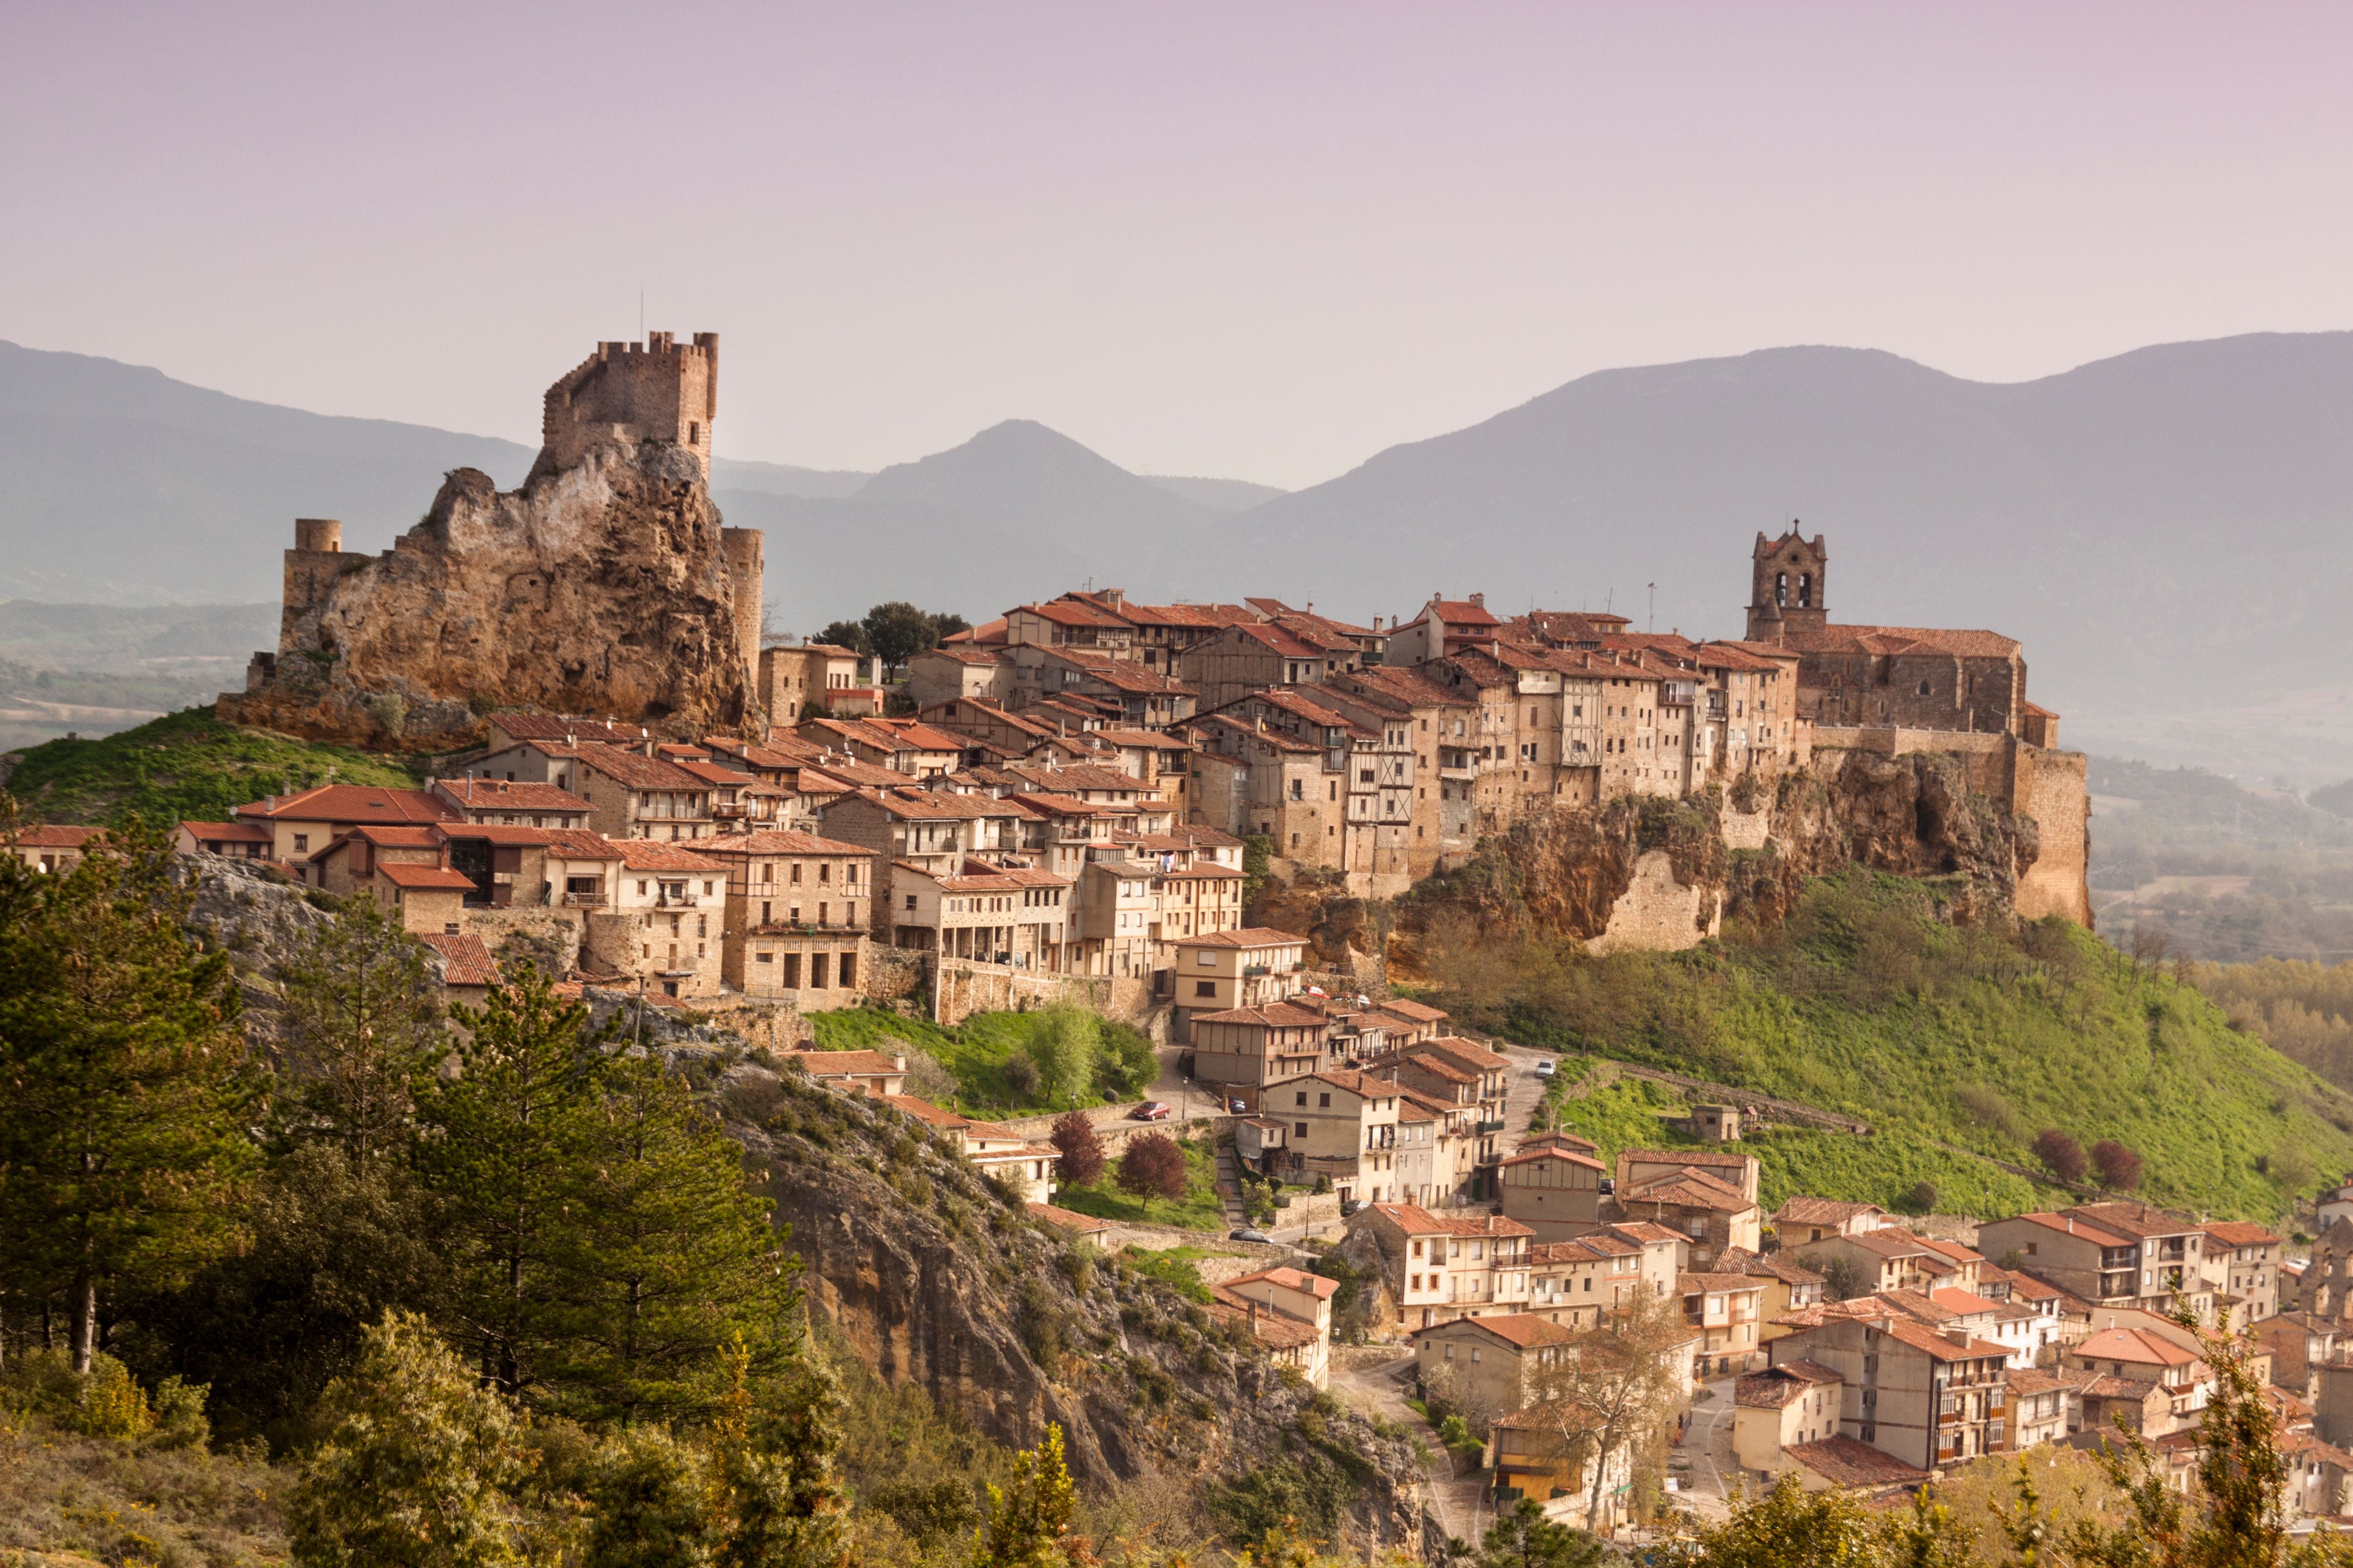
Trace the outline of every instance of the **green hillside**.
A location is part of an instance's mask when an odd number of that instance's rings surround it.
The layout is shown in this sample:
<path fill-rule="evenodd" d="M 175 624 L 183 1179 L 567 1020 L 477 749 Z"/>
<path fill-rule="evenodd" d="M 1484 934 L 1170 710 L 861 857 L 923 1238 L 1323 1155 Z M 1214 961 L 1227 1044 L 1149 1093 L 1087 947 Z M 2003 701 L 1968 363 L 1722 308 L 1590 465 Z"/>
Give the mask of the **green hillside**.
<path fill-rule="evenodd" d="M 181 819 L 224 820 L 237 804 L 332 781 L 394 787 L 415 786 L 422 781 L 401 765 L 364 752 L 223 724 L 203 709 L 191 709 L 95 740 L 56 740 L 26 750 L 5 783 L 34 820 L 64 823 L 115 823 L 134 810 L 149 822 L 167 826 Z"/>
<path fill-rule="evenodd" d="M 1768 1203 L 1796 1191 L 1912 1208 L 1916 1183 L 1934 1185 L 1939 1208 L 1994 1214 L 2065 1199 L 2059 1190 L 2000 1168 L 1991 1159 L 2041 1169 L 2030 1148 L 2041 1129 L 2058 1127 L 2088 1146 L 2104 1138 L 2124 1142 L 2146 1162 L 2138 1196 L 2188 1211 L 2272 1219 L 2286 1213 L 2290 1194 L 2353 1167 L 2353 1098 L 2229 1025 L 2221 1009 L 2168 973 L 2137 965 L 2082 930 L 2051 920 L 2008 932 L 1953 926 L 1938 919 L 1934 889 L 1898 879 L 1855 873 L 1811 883 L 1788 923 L 1762 932 L 1737 928 L 1686 954 L 1624 953 L 1594 960 L 1536 940 L 1497 954 L 1493 942 L 1433 955 L 1457 1013 L 1511 1039 L 1644 1063 L 1862 1117 L 1878 1130 L 1871 1138 L 1790 1130 L 1755 1140 Z M 1627 1080 L 1561 1102 L 1564 1123 L 1611 1147 L 1657 1137 L 1657 1118 L 1677 1109 L 1665 1090 Z"/>

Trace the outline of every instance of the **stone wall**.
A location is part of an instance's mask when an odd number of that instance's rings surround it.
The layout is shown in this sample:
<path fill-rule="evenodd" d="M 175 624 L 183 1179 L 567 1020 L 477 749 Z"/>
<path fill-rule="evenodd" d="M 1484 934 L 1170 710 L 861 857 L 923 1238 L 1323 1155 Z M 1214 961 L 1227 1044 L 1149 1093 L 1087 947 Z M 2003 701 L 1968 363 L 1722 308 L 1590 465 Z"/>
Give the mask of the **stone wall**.
<path fill-rule="evenodd" d="M 1588 942 L 1588 950 L 1599 954 L 1628 948 L 1681 952 L 1718 932 L 1723 901 L 1720 891 L 1703 887 L 1686 886 L 1676 879 L 1672 858 L 1663 849 L 1645 851 L 1636 861 L 1632 882 L 1612 906 L 1604 932 Z"/>
<path fill-rule="evenodd" d="M 869 942 L 862 991 L 868 1001 L 889 1003 L 920 995 L 926 987 L 926 958 L 922 952 Z"/>
<path fill-rule="evenodd" d="M 2017 747 L 2013 814 L 2034 821 L 2039 845 L 2037 858 L 2020 881 L 2015 904 L 2020 916 L 2032 919 L 2054 914 L 2088 927 L 2093 923 L 2087 884 L 2089 846 L 2087 760 L 2084 753 L 2045 750 L 2022 743 Z"/>
<path fill-rule="evenodd" d="M 503 908 L 467 908 L 460 920 L 462 932 L 479 937 L 494 956 L 503 959 L 521 956 L 544 962 L 558 976 L 577 967 L 584 936 L 576 910 L 557 907 L 509 907 Z"/>
<path fill-rule="evenodd" d="M 929 974 L 932 1020 L 944 1027 L 955 1027 L 976 1013 L 1018 1010 L 1069 1001 L 1106 1015 L 1113 1011 L 1113 978 L 1060 975 L 964 958 L 941 958 L 923 953 Z"/>

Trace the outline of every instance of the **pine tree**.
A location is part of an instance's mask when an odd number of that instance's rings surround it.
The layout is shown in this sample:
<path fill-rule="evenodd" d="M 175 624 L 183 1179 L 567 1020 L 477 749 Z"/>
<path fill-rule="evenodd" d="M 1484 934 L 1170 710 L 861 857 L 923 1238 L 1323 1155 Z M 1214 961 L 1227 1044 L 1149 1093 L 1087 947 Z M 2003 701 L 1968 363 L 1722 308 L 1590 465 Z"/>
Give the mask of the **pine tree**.
<path fill-rule="evenodd" d="M 453 1279 L 453 1311 L 471 1341 L 484 1375 L 512 1396 L 522 1396 L 539 1378 L 542 1355 L 560 1348 L 574 1313 L 564 1300 L 564 1266 L 579 1252 L 578 1222 L 568 1208 L 580 1188 L 580 1162 L 591 1138 L 590 1121 L 608 1066 L 583 1006 L 557 999 L 544 975 L 519 965 L 477 1010 L 453 1010 L 472 1037 L 459 1046 L 459 1070 L 453 1078 L 427 1081 L 418 1106 L 417 1167 L 436 1198 Z"/>
<path fill-rule="evenodd" d="M 0 1246 L 24 1287 L 67 1299 L 73 1365 L 86 1375 L 98 1345 L 100 1294 L 117 1286 L 163 1286 L 234 1240 L 237 1201 L 259 1158 L 243 1131 L 260 1093 L 238 1029 L 238 998 L 227 955 L 198 953 L 183 930 L 192 894 L 178 879 L 169 842 L 133 821 L 96 842 L 70 873 L 33 874 L 13 856 L 0 856 Z"/>
<path fill-rule="evenodd" d="M 411 1134 L 416 1081 L 442 1062 L 450 1048 L 442 1007 L 429 981 L 426 950 L 371 899 L 354 898 L 330 921 L 312 933 L 277 969 L 287 1037 L 277 1103 L 282 1137 L 289 1141 L 332 1140 L 362 1163 L 406 1146 Z"/>
<path fill-rule="evenodd" d="M 566 1195 L 570 1246 L 558 1260 L 572 1319 L 566 1343 L 546 1370 L 552 1398 L 589 1420 L 691 1419 L 709 1415 L 721 1396 L 712 1376 L 722 1348 L 739 1340 L 748 1347 L 750 1377 L 764 1382 L 792 1352 L 781 1329 L 796 1313 L 799 1262 L 786 1252 L 746 1175 L 742 1149 L 655 1058 L 622 1057 L 606 1068 L 602 1092 L 588 1110 L 575 1159 L 578 1180 Z"/>
<path fill-rule="evenodd" d="M 519 1421 L 509 1403 L 483 1386 L 419 1317 L 396 1311 L 368 1331 L 366 1351 L 354 1373 L 331 1385 L 322 1406 L 330 1429 L 288 1502 L 288 1530 L 293 1560 L 301 1568 L 503 1568 L 526 1562 L 525 1521 L 512 1497 L 526 1470 Z"/>

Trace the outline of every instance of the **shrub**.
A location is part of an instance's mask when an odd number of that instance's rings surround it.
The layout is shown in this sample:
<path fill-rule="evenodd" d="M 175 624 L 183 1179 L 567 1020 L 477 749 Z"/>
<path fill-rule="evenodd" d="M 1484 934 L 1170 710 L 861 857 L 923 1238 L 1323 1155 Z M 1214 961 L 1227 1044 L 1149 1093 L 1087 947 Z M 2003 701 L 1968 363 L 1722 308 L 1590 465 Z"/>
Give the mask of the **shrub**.
<path fill-rule="evenodd" d="M 1058 1169 L 1060 1177 L 1068 1184 L 1089 1184 L 1099 1179 L 1106 1164 L 1106 1154 L 1102 1138 L 1090 1119 L 1084 1113 L 1074 1110 L 1055 1120 L 1049 1139 L 1059 1153 Z"/>
<path fill-rule="evenodd" d="M 2131 1192 L 2139 1185 L 2142 1173 L 2142 1162 L 2138 1154 L 2122 1143 L 2113 1140 L 2102 1140 L 2091 1150 L 2091 1160 L 2103 1187 L 2114 1192 Z"/>
<path fill-rule="evenodd" d="M 2062 1182 L 2071 1184 L 2081 1181 L 2087 1168 L 2087 1161 L 2081 1145 L 2065 1132 L 2054 1128 L 2042 1130 L 2033 1143 L 2033 1152 Z"/>
<path fill-rule="evenodd" d="M 1915 1184 L 1908 1194 L 1910 1205 L 1915 1212 L 1926 1215 L 1935 1213 L 1939 1198 L 1938 1190 L 1933 1183 L 1923 1180 Z"/>
<path fill-rule="evenodd" d="M 1151 1200 L 1155 1197 L 1173 1202 L 1185 1196 L 1189 1180 L 1189 1168 L 1182 1148 L 1168 1134 L 1154 1130 L 1131 1138 L 1118 1163 L 1117 1183 L 1121 1190 L 1143 1200 L 1147 1215 Z"/>
<path fill-rule="evenodd" d="M 1023 1102 L 1035 1102 L 1044 1078 L 1039 1064 L 1027 1050 L 1017 1047 L 1008 1055 L 999 1070 L 1005 1084 Z"/>

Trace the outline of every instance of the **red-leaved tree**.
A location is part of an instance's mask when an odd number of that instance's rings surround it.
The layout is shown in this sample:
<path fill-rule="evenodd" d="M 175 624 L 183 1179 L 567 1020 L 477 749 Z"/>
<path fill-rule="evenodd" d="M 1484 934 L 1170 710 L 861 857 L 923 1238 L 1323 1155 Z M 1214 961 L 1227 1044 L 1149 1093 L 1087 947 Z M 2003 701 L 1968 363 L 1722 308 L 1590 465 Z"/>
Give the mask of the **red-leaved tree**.
<path fill-rule="evenodd" d="M 2142 1159 L 2126 1146 L 2114 1140 L 2103 1140 L 2094 1144 L 2091 1152 L 2091 1160 L 2103 1187 L 2114 1192 L 2132 1192 L 2139 1184 L 2142 1173 Z"/>
<path fill-rule="evenodd" d="M 1131 1138 L 1118 1163 L 1116 1179 L 1120 1189 L 1143 1200 L 1145 1212 L 1148 1216 L 1150 1201 L 1155 1197 L 1173 1201 L 1184 1197 L 1190 1175 L 1184 1151 L 1173 1138 L 1155 1130 Z"/>
<path fill-rule="evenodd" d="M 1099 1179 L 1107 1163 L 1103 1141 L 1091 1120 L 1083 1112 L 1073 1110 L 1058 1118 L 1051 1125 L 1050 1141 L 1059 1152 L 1058 1173 L 1063 1183 L 1085 1184 Z"/>
<path fill-rule="evenodd" d="M 2072 1137 L 2058 1129 L 2046 1129 L 2039 1134 L 2033 1145 L 2034 1154 L 2063 1182 L 2072 1184 L 2081 1180 L 2087 1167 L 2086 1157 L 2080 1144 Z"/>

